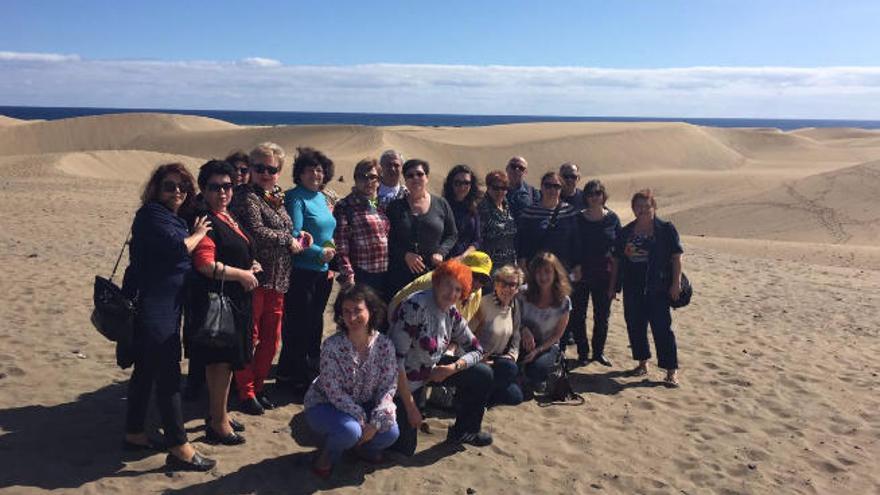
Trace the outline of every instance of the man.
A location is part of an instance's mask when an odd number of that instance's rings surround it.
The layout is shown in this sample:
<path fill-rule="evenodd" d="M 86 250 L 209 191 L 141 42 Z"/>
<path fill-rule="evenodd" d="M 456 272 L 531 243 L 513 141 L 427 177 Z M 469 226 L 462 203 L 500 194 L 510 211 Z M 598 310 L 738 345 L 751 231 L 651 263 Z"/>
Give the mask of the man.
<path fill-rule="evenodd" d="M 581 177 L 580 178 L 579 168 L 577 164 L 570 162 L 566 162 L 560 166 L 559 171 L 562 181 L 562 187 L 560 199 L 574 207 L 578 211 L 583 210 L 586 206 L 583 195 L 582 190 L 576 187 Z"/>
<path fill-rule="evenodd" d="M 527 173 L 528 165 L 527 161 L 522 156 L 514 156 L 508 162 L 506 169 L 508 177 L 509 188 L 506 196 L 511 214 L 515 220 L 518 220 L 520 214 L 523 209 L 538 203 L 541 198 L 539 191 L 525 182 L 524 178 Z"/>
<path fill-rule="evenodd" d="M 392 201 L 396 199 L 405 197 L 408 193 L 406 188 L 401 179 L 401 172 L 403 164 L 403 158 L 401 154 L 393 149 L 389 149 L 382 153 L 380 158 L 381 180 L 378 191 L 378 201 L 379 207 L 384 209 Z"/>

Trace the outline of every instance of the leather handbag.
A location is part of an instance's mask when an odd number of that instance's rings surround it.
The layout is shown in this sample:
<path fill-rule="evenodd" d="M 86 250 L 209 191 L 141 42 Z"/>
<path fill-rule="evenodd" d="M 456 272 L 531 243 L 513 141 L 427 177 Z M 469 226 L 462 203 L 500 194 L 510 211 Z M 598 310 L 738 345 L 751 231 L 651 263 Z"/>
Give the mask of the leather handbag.
<path fill-rule="evenodd" d="M 681 287 L 682 289 L 678 299 L 674 300 L 670 300 L 670 307 L 674 309 L 678 309 L 686 306 L 690 304 L 693 293 L 693 288 L 691 282 L 683 272 L 681 275 Z"/>
<path fill-rule="evenodd" d="M 97 330 L 110 341 L 128 343 L 132 341 L 134 332 L 134 323 L 136 310 L 135 301 L 127 297 L 119 286 L 114 283 L 113 279 L 116 273 L 123 253 L 130 240 L 129 234 L 118 256 L 112 272 L 109 278 L 104 278 L 100 276 L 95 276 L 93 295 L 94 308 L 91 317 L 91 321 Z"/>
<path fill-rule="evenodd" d="M 191 341 L 198 345 L 214 348 L 228 348 L 234 346 L 237 334 L 234 314 L 235 308 L 230 298 L 224 294 L 224 277 L 226 268 L 224 264 L 220 276 L 220 292 L 209 291 L 207 295 L 207 302 L 201 324 L 196 328 Z"/>

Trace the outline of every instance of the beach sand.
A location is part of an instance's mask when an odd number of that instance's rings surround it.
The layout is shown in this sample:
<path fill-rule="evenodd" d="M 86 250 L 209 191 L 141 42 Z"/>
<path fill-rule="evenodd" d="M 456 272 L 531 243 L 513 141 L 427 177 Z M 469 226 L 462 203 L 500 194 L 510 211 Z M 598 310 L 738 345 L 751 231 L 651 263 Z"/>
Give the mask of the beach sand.
<path fill-rule="evenodd" d="M 311 493 L 317 491 L 381 493 L 577 493 L 726 494 L 745 493 L 880 494 L 880 380 L 875 359 L 880 353 L 880 214 L 876 197 L 880 187 L 880 133 L 853 129 L 719 129 L 672 123 L 580 123 L 524 124 L 474 128 L 359 127 L 355 126 L 242 127 L 208 118 L 154 114 L 131 114 L 29 122 L 0 117 L 0 335 L 0 493 L 21 494 L 49 491 L 84 493 Z M 661 387 L 662 372 L 653 367 L 648 379 L 626 376 L 631 366 L 620 302 L 614 302 L 607 353 L 615 367 L 590 365 L 573 370 L 573 387 L 586 398 L 586 405 L 541 407 L 535 403 L 490 409 L 483 423 L 496 440 L 489 448 L 451 448 L 442 443 L 450 418 L 428 418 L 432 434 L 421 433 L 418 455 L 376 467 L 345 459 L 329 481 L 318 480 L 307 470 L 315 443 L 294 397 L 276 394 L 284 406 L 257 418 L 233 414 L 247 425 L 247 444 L 236 448 L 204 444 L 203 403 L 185 404 L 188 433 L 200 451 L 220 461 L 214 473 L 165 474 L 163 454 L 131 456 L 121 452 L 128 372 L 117 369 L 112 346 L 89 324 L 93 275 L 108 275 L 129 226 L 143 182 L 156 164 L 180 160 L 193 170 L 206 160 L 268 140 L 279 143 L 293 156 L 295 146 L 311 145 L 327 152 L 346 181 L 329 184 L 339 193 L 347 194 L 355 161 L 390 148 L 431 161 L 431 187 L 438 192 L 447 170 L 457 163 L 470 163 L 482 176 L 517 153 L 529 159 L 529 183 L 566 160 L 581 164 L 584 178 L 600 177 L 609 187 L 610 205 L 625 219 L 632 217 L 627 200 L 639 187 L 655 187 L 662 215 L 673 220 L 683 235 L 685 271 L 696 287 L 692 305 L 673 314 L 682 369 L 680 390 Z M 291 186 L 289 158 L 281 184 Z"/>

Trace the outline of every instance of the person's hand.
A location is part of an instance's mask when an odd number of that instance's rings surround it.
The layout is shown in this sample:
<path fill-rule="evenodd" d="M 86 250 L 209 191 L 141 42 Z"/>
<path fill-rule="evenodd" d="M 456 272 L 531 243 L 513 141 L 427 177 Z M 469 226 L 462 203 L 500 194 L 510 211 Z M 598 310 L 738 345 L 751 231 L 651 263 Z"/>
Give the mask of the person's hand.
<path fill-rule="evenodd" d="M 494 359 L 491 357 L 487 356 L 482 359 L 482 362 L 489 366 L 492 366 L 494 363 Z"/>
<path fill-rule="evenodd" d="M 527 354 L 524 358 L 523 360 L 526 364 L 531 362 L 538 356 L 539 352 L 538 348 L 535 348 Z"/>
<path fill-rule="evenodd" d="M 322 260 L 325 264 L 326 263 L 333 259 L 336 253 L 335 249 L 331 248 L 323 248 L 322 253 Z"/>
<path fill-rule="evenodd" d="M 362 429 L 362 434 L 356 445 L 359 446 L 367 443 L 373 439 L 378 430 L 373 424 L 367 423 Z"/>
<path fill-rule="evenodd" d="M 289 247 L 291 254 L 296 255 L 302 252 L 304 248 L 300 240 L 295 238 L 291 240 Z"/>
<path fill-rule="evenodd" d="M 438 253 L 433 253 L 435 254 L 432 254 L 430 259 L 432 266 L 436 267 L 443 262 L 443 256 Z"/>
<path fill-rule="evenodd" d="M 305 249 L 309 247 L 313 244 L 314 240 L 313 236 L 309 232 L 305 231 L 301 231 L 299 237 L 302 248 Z"/>
<path fill-rule="evenodd" d="M 454 364 L 449 364 L 447 365 L 438 365 L 433 368 L 430 373 L 428 380 L 429 382 L 440 383 L 444 381 L 456 372 Z"/>
<path fill-rule="evenodd" d="M 197 217 L 193 226 L 193 233 L 197 235 L 202 236 L 206 235 L 208 232 L 212 230 L 212 225 L 207 216 L 201 216 Z"/>
<path fill-rule="evenodd" d="M 672 285 L 669 290 L 669 294 L 670 298 L 674 301 L 678 300 L 681 294 L 682 290 L 680 280 Z"/>
<path fill-rule="evenodd" d="M 422 423 L 423 419 L 421 414 L 419 410 L 414 401 L 410 401 L 405 407 L 407 412 L 408 422 L 411 428 L 418 430 Z"/>
<path fill-rule="evenodd" d="M 425 264 L 421 256 L 415 253 L 407 252 L 404 259 L 406 264 L 410 271 L 414 274 L 422 273 L 426 269 Z"/>
<path fill-rule="evenodd" d="M 252 271 L 241 270 L 238 277 L 238 281 L 242 286 L 246 292 L 250 292 L 260 284 Z"/>
<path fill-rule="evenodd" d="M 521 340 L 523 348 L 528 352 L 534 351 L 536 344 L 534 337 L 531 332 L 528 328 L 523 328 L 521 335 Z"/>
<path fill-rule="evenodd" d="M 253 274 L 259 273 L 263 271 L 261 264 L 258 261 L 254 260 L 252 264 L 251 271 Z"/>

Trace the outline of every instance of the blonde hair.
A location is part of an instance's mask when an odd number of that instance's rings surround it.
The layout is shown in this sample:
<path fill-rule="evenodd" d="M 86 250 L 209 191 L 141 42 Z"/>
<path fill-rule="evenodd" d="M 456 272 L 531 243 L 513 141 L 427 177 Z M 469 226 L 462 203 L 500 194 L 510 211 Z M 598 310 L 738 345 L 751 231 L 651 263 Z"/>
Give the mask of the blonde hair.
<path fill-rule="evenodd" d="M 568 277 L 568 273 L 557 256 L 549 252 L 540 252 L 531 259 L 528 266 L 527 281 L 528 286 L 525 296 L 528 301 L 532 303 L 537 303 L 540 299 L 540 288 L 537 283 L 536 278 L 536 272 L 540 269 L 546 266 L 551 267 L 554 273 L 554 280 L 551 290 L 554 306 L 561 305 L 565 298 L 571 294 L 571 286 Z"/>
<path fill-rule="evenodd" d="M 524 282 L 524 272 L 519 267 L 509 264 L 500 267 L 495 272 L 493 276 L 493 281 L 497 282 L 502 279 L 513 278 L 519 286 Z"/>
<path fill-rule="evenodd" d="M 261 158 L 265 158 L 274 157 L 279 170 L 283 168 L 284 162 L 286 155 L 285 151 L 278 144 L 271 142 L 263 142 L 254 147 L 249 156 L 252 163 Z"/>

